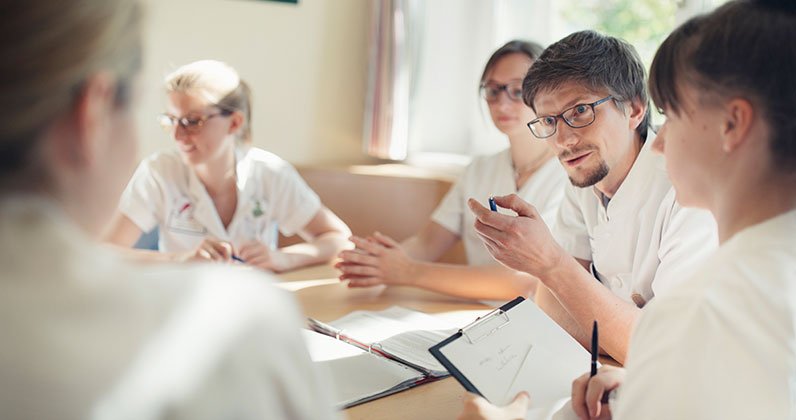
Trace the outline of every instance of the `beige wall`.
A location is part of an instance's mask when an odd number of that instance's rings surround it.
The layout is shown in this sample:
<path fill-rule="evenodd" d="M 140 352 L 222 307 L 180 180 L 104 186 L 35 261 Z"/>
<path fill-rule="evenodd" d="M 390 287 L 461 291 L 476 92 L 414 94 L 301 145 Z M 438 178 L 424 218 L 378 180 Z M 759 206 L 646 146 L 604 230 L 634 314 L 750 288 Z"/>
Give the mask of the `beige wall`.
<path fill-rule="evenodd" d="M 292 163 L 301 165 L 359 163 L 367 160 L 362 153 L 361 140 L 367 58 L 368 0 L 300 0 L 298 5 L 242 0 L 149 0 L 142 102 L 139 126 L 141 142 L 140 157 L 171 147 L 171 139 L 156 125 L 155 116 L 162 111 L 164 98 L 160 83 L 164 75 L 178 66 L 194 60 L 211 58 L 229 62 L 251 85 L 254 93 L 253 128 L 255 145 L 276 153 Z"/>

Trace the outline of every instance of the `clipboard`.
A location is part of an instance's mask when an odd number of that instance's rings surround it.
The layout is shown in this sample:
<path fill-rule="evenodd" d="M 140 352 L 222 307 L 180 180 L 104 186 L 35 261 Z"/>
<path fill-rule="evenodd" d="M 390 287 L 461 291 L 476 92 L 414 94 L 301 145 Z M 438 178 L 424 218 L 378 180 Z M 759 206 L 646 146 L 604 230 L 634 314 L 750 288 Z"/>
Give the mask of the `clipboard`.
<path fill-rule="evenodd" d="M 467 391 L 480 395 L 495 405 L 504 405 L 510 402 L 519 391 L 527 391 L 531 394 L 533 407 L 550 405 L 570 396 L 572 380 L 587 371 L 590 364 L 590 353 L 548 316 L 532 301 L 518 297 L 462 328 L 458 332 L 429 349 L 431 353 Z"/>

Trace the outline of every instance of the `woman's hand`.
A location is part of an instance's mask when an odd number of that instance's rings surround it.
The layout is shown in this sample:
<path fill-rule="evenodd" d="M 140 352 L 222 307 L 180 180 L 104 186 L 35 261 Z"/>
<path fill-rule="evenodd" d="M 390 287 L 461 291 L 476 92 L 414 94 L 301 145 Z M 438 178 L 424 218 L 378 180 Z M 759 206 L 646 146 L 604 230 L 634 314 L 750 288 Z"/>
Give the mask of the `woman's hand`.
<path fill-rule="evenodd" d="M 349 280 L 349 287 L 368 287 L 382 284 L 395 285 L 408 285 L 416 278 L 418 264 L 404 250 L 398 242 L 388 236 L 376 232 L 373 237 L 363 238 L 354 236 L 349 239 L 357 246 L 354 250 L 342 251 L 338 256 L 342 259 L 334 266 L 341 271 L 340 281 Z"/>
<path fill-rule="evenodd" d="M 240 249 L 238 256 L 245 264 L 256 267 L 261 269 L 268 270 L 275 272 L 282 272 L 293 268 L 290 263 L 289 255 L 281 251 L 272 249 L 268 246 L 260 242 L 255 241 L 244 244 Z"/>
<path fill-rule="evenodd" d="M 231 261 L 234 250 L 232 245 L 228 242 L 222 241 L 212 238 L 205 238 L 199 246 L 194 250 L 182 255 L 178 258 L 181 261 L 204 261 L 227 262 Z"/>
<path fill-rule="evenodd" d="M 594 420 L 598 420 L 611 419 L 611 407 L 607 404 L 609 392 L 619 387 L 624 382 L 625 374 L 625 369 L 609 366 L 603 366 L 595 376 L 591 377 L 589 373 L 582 375 L 573 382 L 572 389 L 572 406 L 575 412 L 581 419 Z"/>
<path fill-rule="evenodd" d="M 495 406 L 482 397 L 469 393 L 464 396 L 463 403 L 464 407 L 463 411 L 458 418 L 458 420 L 512 420 L 525 418 L 530 404 L 530 397 L 527 392 L 520 392 L 509 405 L 501 407 Z"/>

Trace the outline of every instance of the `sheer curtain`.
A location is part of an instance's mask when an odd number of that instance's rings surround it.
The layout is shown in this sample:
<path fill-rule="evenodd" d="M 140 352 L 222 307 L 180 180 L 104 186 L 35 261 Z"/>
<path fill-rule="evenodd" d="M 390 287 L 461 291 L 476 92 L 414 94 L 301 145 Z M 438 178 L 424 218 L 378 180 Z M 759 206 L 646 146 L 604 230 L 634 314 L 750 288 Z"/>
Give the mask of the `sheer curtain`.
<path fill-rule="evenodd" d="M 517 37 L 546 42 L 541 35 L 550 32 L 545 10 L 550 8 L 537 6 L 547 1 L 527 0 L 374 0 L 371 4 L 371 24 L 369 34 L 369 70 L 364 131 L 364 146 L 369 155 L 385 159 L 402 160 L 409 154 L 415 155 L 429 152 L 471 155 L 490 152 L 506 147 L 505 139 L 495 130 L 478 95 L 478 86 L 481 72 L 491 52 L 506 41 Z"/>
<path fill-rule="evenodd" d="M 585 0 L 576 6 L 583 11 L 572 10 L 572 3 L 549 0 L 371 0 L 372 16 L 370 31 L 369 73 L 364 134 L 365 149 L 368 154 L 384 159 L 399 160 L 432 154 L 455 154 L 469 156 L 494 152 L 508 146 L 505 137 L 494 128 L 485 105 L 477 94 L 482 70 L 490 54 L 503 43 L 515 38 L 528 39 L 547 45 L 574 31 L 589 28 L 594 28 L 625 39 L 639 47 L 652 43 L 652 52 L 674 26 L 692 15 L 709 10 L 726 0 L 678 0 L 673 6 L 670 0 L 646 0 L 630 3 L 623 0 Z M 637 35 L 611 23 L 628 13 L 642 26 L 656 27 L 657 33 L 642 39 L 634 39 Z M 648 17 L 645 11 L 653 10 L 656 3 L 671 5 L 676 16 Z"/>
<path fill-rule="evenodd" d="M 371 22 L 369 30 L 368 83 L 365 112 L 364 135 L 366 154 L 383 159 L 403 160 L 407 155 L 409 112 L 418 59 L 418 52 L 423 35 L 422 0 L 375 0 L 371 3 Z"/>

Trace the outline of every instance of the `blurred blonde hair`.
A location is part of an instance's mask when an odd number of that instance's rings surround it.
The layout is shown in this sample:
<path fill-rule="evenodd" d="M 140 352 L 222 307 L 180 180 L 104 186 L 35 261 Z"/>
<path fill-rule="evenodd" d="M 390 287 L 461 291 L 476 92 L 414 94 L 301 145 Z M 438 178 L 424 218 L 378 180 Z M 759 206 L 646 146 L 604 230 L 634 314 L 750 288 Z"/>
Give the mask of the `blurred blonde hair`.
<path fill-rule="evenodd" d="M 141 66 L 141 7 L 137 0 L 24 0 L 4 3 L 0 20 L 0 57 L 5 57 L 0 63 L 0 178 L 25 176 L 44 177 L 46 169 L 37 157 L 38 141 L 42 132 L 56 119 L 69 111 L 86 78 L 97 71 L 111 71 L 118 79 L 116 103 L 124 106 L 129 100 L 131 80 Z"/>
<path fill-rule="evenodd" d="M 251 92 L 247 83 L 240 78 L 236 70 L 227 64 L 216 60 L 200 60 L 180 67 L 165 78 L 165 88 L 168 93 L 176 92 L 189 94 L 204 100 L 209 104 L 230 112 L 238 111 L 244 115 L 244 123 L 239 135 L 238 139 L 245 144 L 251 144 L 252 140 L 251 127 Z"/>

